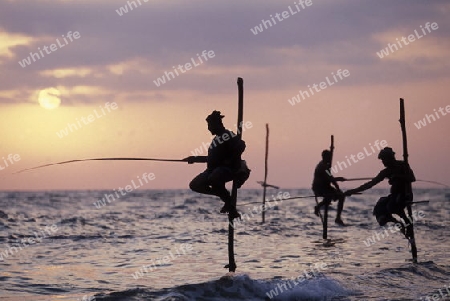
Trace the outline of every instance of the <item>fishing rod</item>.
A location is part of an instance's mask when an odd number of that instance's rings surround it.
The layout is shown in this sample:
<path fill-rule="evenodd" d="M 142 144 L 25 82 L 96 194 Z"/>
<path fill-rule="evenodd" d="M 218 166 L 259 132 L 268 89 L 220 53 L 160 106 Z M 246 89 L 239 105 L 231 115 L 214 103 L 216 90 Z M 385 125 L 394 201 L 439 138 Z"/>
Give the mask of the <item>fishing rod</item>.
<path fill-rule="evenodd" d="M 450 188 L 450 186 L 436 181 L 424 180 L 416 180 L 416 182 L 422 182 L 435 184 L 446 187 L 446 188 Z"/>
<path fill-rule="evenodd" d="M 353 178 L 348 178 L 350 179 L 344 178 L 340 178 L 336 177 L 335 179 L 339 181 L 355 181 L 366 180 L 370 180 L 373 179 L 369 177 Z M 434 184 L 446 187 L 446 188 L 450 188 L 450 186 L 436 181 L 426 180 L 417 179 L 416 182 L 422 182 Z"/>
<path fill-rule="evenodd" d="M 434 200 L 430 200 L 418 201 L 414 201 L 406 204 L 412 204 L 425 203 L 429 203 L 430 201 L 433 202 L 445 202 L 450 201 L 450 199 L 438 199 Z"/>
<path fill-rule="evenodd" d="M 98 158 L 82 159 L 78 159 L 59 162 L 46 164 L 30 168 L 24 169 L 18 171 L 13 173 L 14 174 L 22 173 L 23 172 L 37 169 L 41 168 L 55 165 L 59 165 L 77 162 L 92 161 L 108 161 L 112 160 L 123 161 L 152 161 L 173 162 L 189 162 L 188 158 L 180 159 L 170 159 L 148 158 L 124 158 L 121 157 L 117 158 Z"/>
<path fill-rule="evenodd" d="M 301 198 L 311 198 L 316 196 L 313 195 L 311 196 L 302 196 L 287 198 L 278 200 L 281 201 L 279 202 L 286 200 L 296 199 Z M 250 202 L 241 204 L 239 205 L 244 206 L 254 204 L 260 204 L 260 202 Z"/>
<path fill-rule="evenodd" d="M 326 197 L 333 197 L 338 195 L 336 194 L 332 194 L 328 195 L 323 195 L 317 196 L 319 195 L 315 196 L 316 195 L 302 196 L 292 197 L 284 199 L 283 200 L 300 199 L 305 198 Z M 360 195 L 363 193 L 356 193 L 353 195 Z"/>
<path fill-rule="evenodd" d="M 275 189 L 279 189 L 281 187 L 274 185 L 268 184 L 262 181 L 255 181 L 263 187 L 271 187 Z"/>
<path fill-rule="evenodd" d="M 310 198 L 321 197 L 335 196 L 335 194 L 331 195 L 317 196 L 314 195 L 302 196 L 300 196 L 285 198 L 281 199 L 280 201 L 296 199 Z M 239 204 L 243 206 L 247 205 L 259 203 L 258 204 L 261 202 L 248 202 L 250 203 L 247 203 Z M 359 194 L 363 194 L 361 193 L 355 193 L 355 195 Z"/>
<path fill-rule="evenodd" d="M 430 203 L 429 202 L 431 201 L 429 200 L 426 200 L 422 201 L 415 201 L 406 203 L 406 205 L 413 204 Z"/>
<path fill-rule="evenodd" d="M 373 179 L 369 177 L 355 178 L 342 178 L 336 177 L 338 178 L 334 178 L 338 181 L 357 181 L 370 180 Z"/>
<path fill-rule="evenodd" d="M 282 199 L 279 201 L 295 199 L 308 198 L 312 198 L 316 196 L 312 195 L 310 196 L 302 196 L 294 197 L 290 198 Z M 422 201 L 417 201 L 406 203 L 409 204 L 415 204 L 428 203 L 431 201 L 429 200 L 426 200 Z M 250 203 L 245 203 L 239 205 L 244 206 L 254 204 L 260 204 L 260 202 L 248 202 Z M 440 200 L 443 201 L 447 201 L 445 200 Z M 360 193 L 359 193 L 357 194 L 362 194 Z"/>
<path fill-rule="evenodd" d="M 314 198 L 317 196 L 313 195 L 308 195 L 310 196 L 301 196 L 291 197 L 283 200 L 299 199 L 306 198 Z"/>

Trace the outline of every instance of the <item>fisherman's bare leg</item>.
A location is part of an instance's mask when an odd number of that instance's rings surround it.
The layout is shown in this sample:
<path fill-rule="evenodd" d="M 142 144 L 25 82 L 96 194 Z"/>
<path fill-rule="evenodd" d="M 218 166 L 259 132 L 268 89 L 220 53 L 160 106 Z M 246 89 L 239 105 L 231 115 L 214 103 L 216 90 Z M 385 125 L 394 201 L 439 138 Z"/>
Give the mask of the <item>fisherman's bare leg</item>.
<path fill-rule="evenodd" d="M 337 214 L 336 216 L 335 223 L 339 224 L 340 225 L 344 226 L 344 224 L 341 218 L 341 216 L 344 206 L 345 197 L 344 195 L 340 195 L 338 198 Z"/>
<path fill-rule="evenodd" d="M 413 221 L 412 221 L 409 219 L 403 209 L 397 213 L 401 218 L 402 218 L 405 223 L 405 228 L 403 229 L 402 227 L 403 233 L 407 239 L 408 239 L 412 238 L 413 228 Z"/>
<path fill-rule="evenodd" d="M 190 189 L 194 191 L 199 193 L 211 195 L 215 195 L 211 187 L 208 179 L 209 177 L 209 173 L 208 171 L 204 171 L 198 175 L 191 181 L 189 185 Z"/>
<path fill-rule="evenodd" d="M 224 167 L 220 167 L 215 169 L 209 176 L 208 180 L 215 195 L 219 196 L 225 204 L 220 211 L 222 213 L 228 213 L 232 219 L 240 217 L 240 215 L 237 211 L 236 207 L 232 205 L 230 192 L 226 189 L 225 184 L 233 179 L 233 172 L 228 168 Z"/>
<path fill-rule="evenodd" d="M 314 208 L 314 212 L 316 216 L 319 216 L 320 209 L 324 206 L 326 205 L 330 205 L 332 198 L 328 196 L 325 196 L 322 201 L 317 204 Z"/>
<path fill-rule="evenodd" d="M 395 214 L 399 216 L 403 221 L 401 229 L 406 238 L 408 239 L 412 238 L 413 227 L 412 222 L 413 224 L 413 221 L 409 219 L 405 212 L 405 201 L 406 199 L 404 195 L 400 194 L 395 196 L 391 196 L 387 205 L 387 209 L 389 213 L 390 213 L 393 220 L 395 220 L 396 219 L 392 217 L 392 214 Z"/>
<path fill-rule="evenodd" d="M 224 168 L 220 167 L 215 169 L 209 174 L 208 178 L 208 182 L 211 186 L 211 189 L 214 194 L 220 197 L 222 201 L 226 203 L 231 201 L 231 197 L 230 192 L 226 189 L 225 184 L 233 179 L 233 175 L 231 171 L 227 168 Z"/>

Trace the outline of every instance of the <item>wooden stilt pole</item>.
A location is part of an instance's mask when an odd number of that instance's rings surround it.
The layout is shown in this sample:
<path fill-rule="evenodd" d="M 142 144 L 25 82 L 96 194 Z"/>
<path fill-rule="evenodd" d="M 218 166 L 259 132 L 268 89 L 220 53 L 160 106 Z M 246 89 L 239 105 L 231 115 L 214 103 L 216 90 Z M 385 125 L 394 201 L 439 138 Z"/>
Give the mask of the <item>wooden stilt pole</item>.
<path fill-rule="evenodd" d="M 263 193 L 263 209 L 265 210 L 262 210 L 262 223 L 265 223 L 265 214 L 266 210 L 265 209 L 266 193 L 266 189 L 268 170 L 268 157 L 269 137 L 269 126 L 270 125 L 266 124 L 266 136 L 265 155 L 265 169 L 264 174 Z"/>
<path fill-rule="evenodd" d="M 323 217 L 319 209 L 319 216 L 321 220 L 322 224 L 322 226 L 324 222 Z M 317 206 L 319 203 L 318 198 L 317 196 L 313 196 L 315 199 Z M 295 197 L 291 198 L 289 198 L 285 200 L 291 199 L 295 199 Z M 297 197 L 300 198 L 304 198 L 302 197 Z M 311 196 L 307 196 L 305 197 L 309 197 Z"/>
<path fill-rule="evenodd" d="M 234 222 L 233 218 L 229 214 L 228 239 L 228 252 L 229 262 L 227 266 L 226 266 L 229 270 L 229 272 L 235 272 L 237 266 L 236 265 L 234 253 Z M 238 139 L 242 139 L 242 133 L 243 111 L 243 81 L 242 77 L 237 79 L 238 91 L 238 122 L 237 124 L 238 128 L 237 133 Z M 235 181 L 233 181 L 232 192 L 231 196 L 232 198 L 232 207 L 236 207 L 237 195 L 237 185 Z"/>
<path fill-rule="evenodd" d="M 323 239 L 327 239 L 327 231 L 328 219 L 328 215 L 329 203 L 328 203 L 326 204 L 325 205 L 323 219 Z"/>
<path fill-rule="evenodd" d="M 326 202 L 325 206 L 323 218 L 323 239 L 327 239 L 327 235 L 328 217 L 328 212 L 329 206 L 331 202 L 327 203 Z M 335 136 L 331 135 L 331 141 L 330 150 L 331 154 L 330 163 L 330 168 L 332 164 L 333 155 L 334 151 L 334 137 Z"/>
<path fill-rule="evenodd" d="M 409 173 L 410 169 L 408 158 L 409 157 L 407 145 L 407 138 L 405 120 L 405 115 L 404 100 L 400 97 L 400 117 L 399 121 L 401 126 L 402 133 L 403 151 L 403 157 L 407 170 L 406 172 Z M 417 263 L 417 249 L 415 241 L 414 232 L 413 218 L 412 214 L 411 202 L 406 206 L 407 209 L 409 222 L 407 228 L 407 232 L 409 235 L 409 240 L 411 247 L 412 259 L 414 263 Z M 405 197 L 408 203 L 413 201 L 412 183 L 408 182 L 406 186 Z"/>
<path fill-rule="evenodd" d="M 329 203 L 325 203 L 324 206 L 324 213 L 322 217 L 322 215 L 319 208 L 319 215 L 322 222 L 323 228 L 323 239 L 327 239 L 327 235 L 328 217 L 328 212 L 329 206 L 331 202 Z M 331 151 L 330 168 L 331 166 L 333 156 L 334 148 L 334 137 L 335 136 L 331 135 L 331 138 L 330 153 Z M 318 198 L 315 194 L 315 200 L 317 205 L 319 204 L 318 199 Z M 324 200 L 326 197 L 325 195 Z"/>

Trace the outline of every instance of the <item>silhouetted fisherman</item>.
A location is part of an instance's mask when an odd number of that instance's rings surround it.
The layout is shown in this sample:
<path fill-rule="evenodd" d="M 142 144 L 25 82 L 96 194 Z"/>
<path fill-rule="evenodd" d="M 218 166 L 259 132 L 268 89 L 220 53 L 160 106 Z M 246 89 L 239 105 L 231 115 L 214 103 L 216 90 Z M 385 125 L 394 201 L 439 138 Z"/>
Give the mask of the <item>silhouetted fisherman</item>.
<path fill-rule="evenodd" d="M 245 142 L 238 138 L 237 135 L 225 128 L 222 122 L 223 115 L 218 111 L 213 111 L 206 119 L 208 126 L 208 130 L 215 136 L 210 145 L 208 151 L 208 156 L 191 156 L 186 158 L 188 163 L 203 162 L 207 162 L 207 169 L 194 178 L 190 183 L 190 187 L 193 191 L 205 194 L 214 195 L 218 196 L 225 203 L 220 212 L 229 214 L 232 219 L 236 218 L 240 216 L 236 209 L 231 203 L 231 197 L 230 192 L 226 189 L 225 184 L 230 181 L 235 180 L 238 175 L 241 168 L 241 156 L 246 147 Z M 246 179 L 238 184 L 239 188 Z"/>
<path fill-rule="evenodd" d="M 324 198 L 319 204 L 315 206 L 314 211 L 317 216 L 319 216 L 320 208 L 325 205 L 329 205 L 333 201 L 338 200 L 338 204 L 337 213 L 335 221 L 338 225 L 345 226 L 341 218 L 341 214 L 343 210 L 344 205 L 345 197 L 339 187 L 337 181 L 344 181 L 346 178 L 338 177 L 334 178 L 330 171 L 331 166 L 331 162 L 332 156 L 331 151 L 325 149 L 322 153 L 322 160 L 318 164 L 315 169 L 314 173 L 314 177 L 312 185 L 312 189 L 315 196 Z"/>
<path fill-rule="evenodd" d="M 392 216 L 396 214 L 402 218 L 407 226 L 410 224 L 404 210 L 407 205 L 407 203 L 412 202 L 413 194 L 407 194 L 407 185 L 409 185 L 416 180 L 413 172 L 404 161 L 396 160 L 395 153 L 392 148 L 386 147 L 381 150 L 378 157 L 386 168 L 380 171 L 378 175 L 373 179 L 357 188 L 346 191 L 344 194 L 348 196 L 371 188 L 385 179 L 388 179 L 391 186 L 390 193 L 387 197 L 381 197 L 375 206 L 373 212 L 380 226 L 384 226 L 389 222 L 399 223 L 404 236 L 409 239 L 411 234 L 408 232 L 411 227 L 407 227 Z"/>

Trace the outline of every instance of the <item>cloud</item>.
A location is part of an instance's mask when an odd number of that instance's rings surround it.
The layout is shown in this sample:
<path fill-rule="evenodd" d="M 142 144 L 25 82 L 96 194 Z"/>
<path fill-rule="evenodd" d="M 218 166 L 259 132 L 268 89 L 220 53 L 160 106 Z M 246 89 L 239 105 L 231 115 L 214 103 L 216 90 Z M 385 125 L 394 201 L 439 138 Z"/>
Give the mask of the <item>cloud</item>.
<path fill-rule="evenodd" d="M 239 76 L 256 78 L 255 88 L 263 90 L 299 89 L 325 77 L 331 72 L 341 68 L 350 69 L 353 77 L 342 85 L 397 84 L 413 81 L 448 78 L 448 56 L 445 51 L 449 41 L 447 13 L 450 6 L 444 1 L 424 2 L 403 0 L 394 2 L 386 0 L 360 3 L 349 1 L 313 0 L 313 5 L 255 36 L 250 29 L 277 13 L 281 13 L 293 5 L 293 1 L 189 1 L 148 1 L 120 17 L 116 11 L 128 1 L 12 1 L 4 3 L 0 15 L 0 26 L 3 30 L 0 40 L 9 40 L 0 49 L 0 91 L 22 90 L 30 96 L 37 90 L 53 86 L 62 86 L 69 90 L 81 86 L 89 86 L 93 89 L 107 91 L 103 95 L 121 95 L 129 102 L 155 96 L 170 101 L 165 95 L 172 91 L 201 91 L 205 93 L 221 93 L 228 89 L 223 83 Z M 427 22 L 438 22 L 440 27 L 434 36 L 424 39 L 388 60 L 380 60 L 375 53 L 383 48 L 394 33 L 412 31 Z M 179 64 L 185 64 L 203 50 L 214 50 L 216 57 L 158 88 L 152 81 Z M 81 38 L 24 68 L 17 63 L 44 46 L 49 45 L 69 32 L 79 31 Z M 72 97 L 72 103 L 104 101 L 94 93 L 91 97 L 87 94 Z M 22 102 L 28 99 L 9 99 L 4 95 L 2 102 Z"/>

